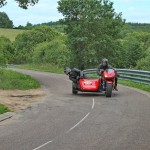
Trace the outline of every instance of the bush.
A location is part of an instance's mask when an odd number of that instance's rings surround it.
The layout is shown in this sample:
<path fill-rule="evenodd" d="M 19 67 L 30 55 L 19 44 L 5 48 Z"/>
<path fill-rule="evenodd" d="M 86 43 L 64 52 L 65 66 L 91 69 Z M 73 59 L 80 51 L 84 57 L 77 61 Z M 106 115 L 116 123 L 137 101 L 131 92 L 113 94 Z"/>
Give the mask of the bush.
<path fill-rule="evenodd" d="M 36 46 L 34 50 L 33 57 L 33 62 L 36 63 L 42 64 L 43 63 L 48 63 L 56 65 L 60 67 L 62 67 L 68 64 L 70 53 L 66 45 L 65 46 L 66 36 L 64 35 L 62 35 L 54 39 L 50 42 L 44 42 Z"/>
<path fill-rule="evenodd" d="M 15 63 L 27 63 L 32 62 L 32 59 L 33 51 L 37 44 L 44 42 L 53 40 L 59 33 L 51 28 L 47 26 L 38 26 L 31 30 L 25 32 L 17 36 L 15 41 L 14 44 L 16 49 L 15 54 Z"/>
<path fill-rule="evenodd" d="M 13 61 L 14 57 L 14 48 L 10 40 L 4 37 L 0 37 L 0 64 L 12 63 L 11 62 Z"/>
<path fill-rule="evenodd" d="M 135 69 L 144 70 L 150 71 L 150 52 L 149 55 L 148 55 L 144 58 L 143 58 L 137 62 L 137 65 Z"/>

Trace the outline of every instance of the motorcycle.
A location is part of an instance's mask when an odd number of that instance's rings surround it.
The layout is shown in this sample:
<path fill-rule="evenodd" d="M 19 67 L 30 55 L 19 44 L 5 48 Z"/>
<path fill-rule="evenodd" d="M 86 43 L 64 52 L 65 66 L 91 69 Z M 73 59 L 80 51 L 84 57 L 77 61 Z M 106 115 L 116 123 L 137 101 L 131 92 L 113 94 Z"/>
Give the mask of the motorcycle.
<path fill-rule="evenodd" d="M 111 97 L 112 91 L 114 89 L 115 85 L 115 78 L 116 74 L 115 70 L 111 69 L 107 69 L 102 72 L 101 83 L 101 88 L 104 92 L 105 91 L 106 98 L 107 97 Z"/>
<path fill-rule="evenodd" d="M 85 76 L 78 77 L 78 78 L 77 82 L 72 82 L 72 93 L 77 95 L 78 91 L 85 92 L 105 92 L 105 96 L 107 97 L 111 97 L 112 93 L 113 88 L 114 90 L 115 84 L 115 78 L 116 74 L 114 70 L 112 69 L 107 69 L 103 71 L 102 70 L 101 77 L 99 78 L 89 78 L 84 75 Z M 82 73 L 83 75 L 83 72 Z"/>

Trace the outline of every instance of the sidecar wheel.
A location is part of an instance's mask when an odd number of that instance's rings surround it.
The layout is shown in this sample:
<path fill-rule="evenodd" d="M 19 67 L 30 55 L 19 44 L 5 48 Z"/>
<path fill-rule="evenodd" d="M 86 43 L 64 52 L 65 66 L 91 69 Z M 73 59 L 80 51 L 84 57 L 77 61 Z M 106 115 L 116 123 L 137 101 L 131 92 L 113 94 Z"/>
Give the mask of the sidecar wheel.
<path fill-rule="evenodd" d="M 72 94 L 77 94 L 78 93 L 77 86 L 75 83 L 72 83 Z"/>

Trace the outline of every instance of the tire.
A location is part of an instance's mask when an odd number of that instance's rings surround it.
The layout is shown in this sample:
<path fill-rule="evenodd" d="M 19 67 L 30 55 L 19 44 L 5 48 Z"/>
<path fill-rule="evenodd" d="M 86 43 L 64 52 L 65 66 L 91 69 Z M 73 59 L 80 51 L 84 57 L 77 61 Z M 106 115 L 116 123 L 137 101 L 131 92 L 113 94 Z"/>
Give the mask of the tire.
<path fill-rule="evenodd" d="M 113 84 L 106 83 L 106 89 L 105 96 L 107 97 L 111 97 L 112 93 L 113 86 L 111 85 Z"/>
<path fill-rule="evenodd" d="M 72 82 L 72 94 L 77 94 L 78 92 L 77 88 L 77 84 Z"/>

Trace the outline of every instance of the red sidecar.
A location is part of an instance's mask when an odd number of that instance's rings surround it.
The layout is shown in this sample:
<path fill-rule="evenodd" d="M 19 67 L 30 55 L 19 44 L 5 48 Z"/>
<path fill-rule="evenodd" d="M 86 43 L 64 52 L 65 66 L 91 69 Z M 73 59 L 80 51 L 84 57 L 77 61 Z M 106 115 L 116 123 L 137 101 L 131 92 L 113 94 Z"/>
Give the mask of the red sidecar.
<path fill-rule="evenodd" d="M 88 78 L 90 77 L 84 78 L 80 78 L 77 83 L 72 82 L 72 93 L 77 95 L 78 91 L 85 92 L 100 92 L 104 91 L 106 96 L 107 97 L 111 97 L 112 91 L 114 89 L 115 81 L 115 75 L 116 75 L 114 70 L 112 69 L 108 69 L 104 71 L 103 72 L 101 78 L 100 77 L 98 78 Z"/>

